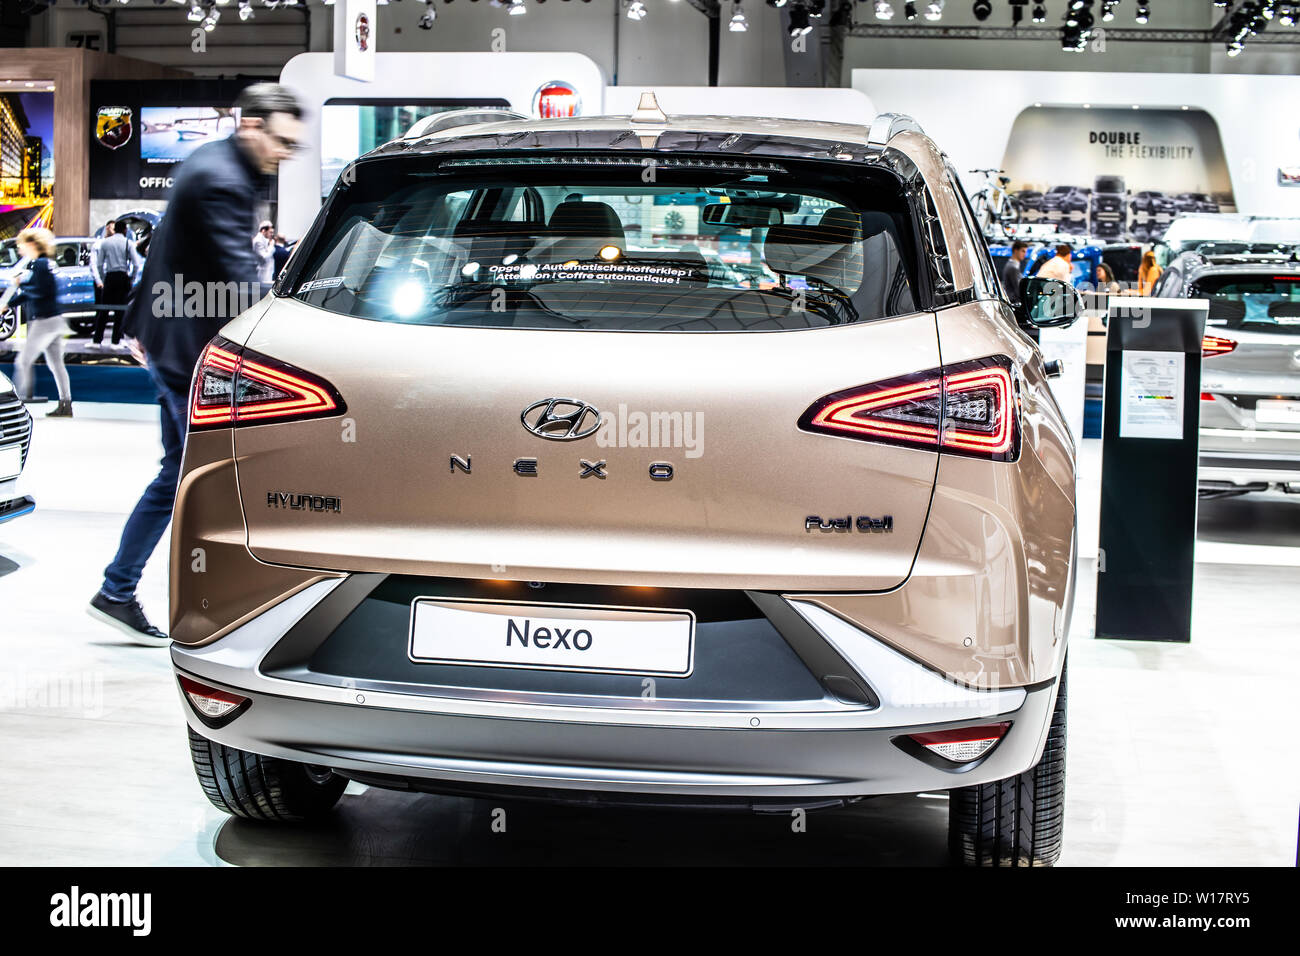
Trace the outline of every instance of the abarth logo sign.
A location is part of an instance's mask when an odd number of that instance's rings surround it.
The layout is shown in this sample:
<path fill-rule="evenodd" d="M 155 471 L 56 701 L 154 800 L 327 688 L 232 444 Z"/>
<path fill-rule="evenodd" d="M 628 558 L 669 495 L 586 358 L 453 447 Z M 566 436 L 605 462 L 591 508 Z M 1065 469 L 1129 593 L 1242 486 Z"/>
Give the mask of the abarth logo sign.
<path fill-rule="evenodd" d="M 555 441 L 569 441 L 583 439 L 595 433 L 600 428 L 601 418 L 599 410 L 589 404 L 575 399 L 559 398 L 547 398 L 529 405 L 521 414 L 521 423 L 526 430 L 539 437 Z"/>
<path fill-rule="evenodd" d="M 115 150 L 127 144 L 130 140 L 133 132 L 132 109 L 128 107 L 101 107 L 97 110 L 95 135 L 98 142 L 107 148 Z"/>

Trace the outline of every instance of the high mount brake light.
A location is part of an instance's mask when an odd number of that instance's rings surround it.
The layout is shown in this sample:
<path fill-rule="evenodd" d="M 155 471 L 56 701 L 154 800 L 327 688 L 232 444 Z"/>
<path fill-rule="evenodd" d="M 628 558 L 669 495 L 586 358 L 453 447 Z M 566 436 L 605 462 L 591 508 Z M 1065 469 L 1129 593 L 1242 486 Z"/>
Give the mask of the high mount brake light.
<path fill-rule="evenodd" d="M 1020 447 L 1016 385 L 1009 358 L 997 356 L 862 386 L 828 395 L 809 408 L 799 420 L 799 428 L 808 431 L 913 447 L 927 447 L 951 453 L 1004 461 L 1016 460 Z"/>
<path fill-rule="evenodd" d="M 206 347 L 199 361 L 191 397 L 189 421 L 191 429 L 272 423 L 336 415 L 345 411 L 346 407 L 339 393 L 325 380 L 268 357 L 239 347 L 218 338 Z"/>
<path fill-rule="evenodd" d="M 1237 346 L 1237 341 L 1229 339 L 1205 334 L 1202 341 L 1201 351 L 1203 357 L 1207 357 L 1225 354 L 1234 350 Z"/>

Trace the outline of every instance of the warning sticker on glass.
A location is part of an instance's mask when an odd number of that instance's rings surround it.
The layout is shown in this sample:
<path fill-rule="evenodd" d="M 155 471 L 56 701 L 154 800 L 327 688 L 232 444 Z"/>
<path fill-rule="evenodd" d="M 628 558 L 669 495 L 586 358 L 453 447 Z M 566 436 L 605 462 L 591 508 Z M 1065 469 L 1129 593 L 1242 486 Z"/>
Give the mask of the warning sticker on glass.
<path fill-rule="evenodd" d="M 667 264 L 643 263 L 595 262 L 573 260 L 565 263 L 545 264 L 530 264 L 494 265 L 488 268 L 492 279 L 508 281 L 561 280 L 567 281 L 600 279 L 639 283 L 674 285 L 694 275 L 696 271 L 689 268 Z"/>
<path fill-rule="evenodd" d="M 1122 361 L 1120 427 L 1120 438 L 1183 439 L 1184 393 L 1184 354 L 1180 352 L 1124 351 Z"/>

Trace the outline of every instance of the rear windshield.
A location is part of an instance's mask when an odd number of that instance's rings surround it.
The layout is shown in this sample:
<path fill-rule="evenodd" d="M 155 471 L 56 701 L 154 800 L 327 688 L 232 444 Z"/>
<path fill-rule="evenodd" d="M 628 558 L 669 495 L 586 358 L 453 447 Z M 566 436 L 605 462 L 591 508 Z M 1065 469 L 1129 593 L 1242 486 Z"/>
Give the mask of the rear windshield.
<path fill-rule="evenodd" d="M 433 325 L 627 331 L 773 331 L 847 324 L 917 311 L 915 245 L 907 205 L 898 181 L 886 171 L 805 163 L 751 163 L 708 169 L 629 157 L 575 161 L 535 155 L 511 161 L 456 158 L 439 166 L 425 158 L 362 163 L 352 186 L 337 191 L 302 266 L 279 291 L 325 310 L 374 320 Z"/>
<path fill-rule="evenodd" d="M 1251 276 L 1207 276 L 1197 280 L 1193 285 L 1191 296 L 1209 299 L 1207 326 L 1232 329 L 1249 329 L 1300 334 L 1300 275 L 1255 275 Z"/>

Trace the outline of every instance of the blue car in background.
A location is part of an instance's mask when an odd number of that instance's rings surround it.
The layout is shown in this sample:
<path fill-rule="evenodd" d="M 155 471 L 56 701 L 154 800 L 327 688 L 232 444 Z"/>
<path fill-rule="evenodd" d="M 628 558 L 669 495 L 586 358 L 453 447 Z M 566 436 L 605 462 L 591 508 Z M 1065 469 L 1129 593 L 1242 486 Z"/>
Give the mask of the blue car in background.
<path fill-rule="evenodd" d="M 64 317 L 75 334 L 87 336 L 94 332 L 96 291 L 90 267 L 90 255 L 93 245 L 102 235 L 102 227 L 95 237 L 55 237 L 56 286 Z M 147 255 L 148 241 L 162 216 L 152 210 L 131 211 L 118 217 L 118 221 L 126 219 L 141 256 Z M 12 275 L 26 272 L 28 263 L 20 257 L 14 239 L 0 241 L 0 292 L 8 288 Z M 23 318 L 21 305 L 14 308 L 7 307 L 0 311 L 0 342 L 8 339 L 16 333 Z"/>
<path fill-rule="evenodd" d="M 1083 291 L 1090 291 L 1097 286 L 1097 268 L 1103 258 L 1101 246 L 1089 245 L 1073 246 L 1071 255 L 1072 283 Z M 1042 264 L 1055 255 L 1055 242 L 1030 242 L 1024 263 L 1022 275 L 1027 276 L 1035 274 Z M 999 271 L 1011 255 L 1011 246 L 1007 245 L 990 245 L 990 252 Z"/>

